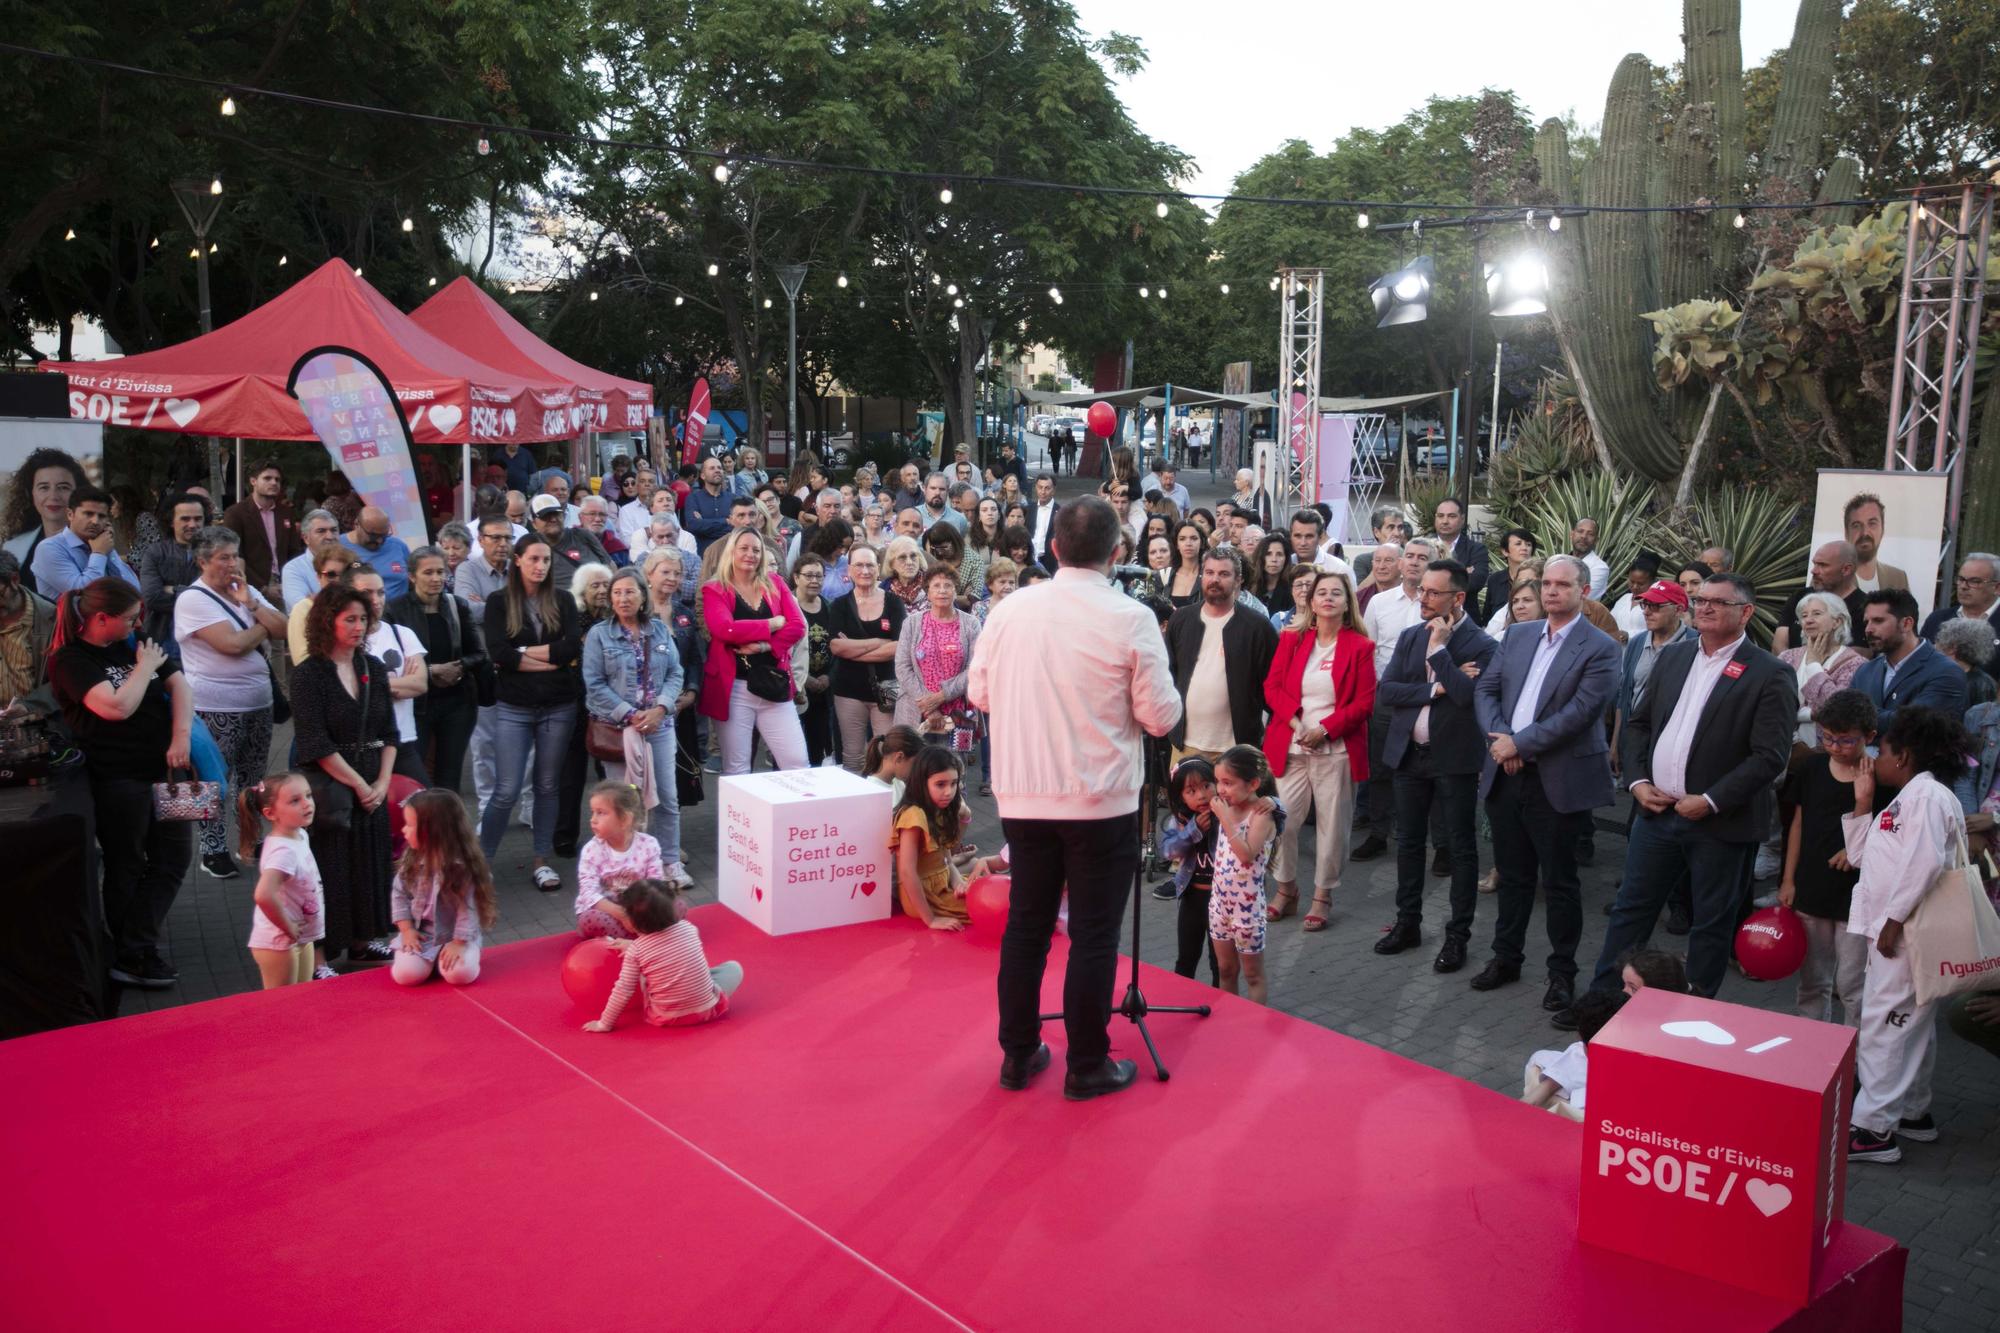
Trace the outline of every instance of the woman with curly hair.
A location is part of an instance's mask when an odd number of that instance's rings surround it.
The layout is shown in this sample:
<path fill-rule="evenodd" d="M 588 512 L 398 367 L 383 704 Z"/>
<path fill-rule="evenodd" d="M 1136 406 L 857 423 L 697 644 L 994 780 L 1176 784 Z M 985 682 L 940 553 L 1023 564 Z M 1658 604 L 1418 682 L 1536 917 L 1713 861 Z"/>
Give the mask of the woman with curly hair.
<path fill-rule="evenodd" d="M 5 535 L 4 550 L 15 555 L 21 563 L 23 586 L 36 591 L 31 573 L 35 549 L 42 541 L 66 530 L 70 496 L 74 490 L 88 483 L 81 464 L 68 453 L 51 447 L 33 450 L 12 475 L 0 523 L 0 535 Z"/>

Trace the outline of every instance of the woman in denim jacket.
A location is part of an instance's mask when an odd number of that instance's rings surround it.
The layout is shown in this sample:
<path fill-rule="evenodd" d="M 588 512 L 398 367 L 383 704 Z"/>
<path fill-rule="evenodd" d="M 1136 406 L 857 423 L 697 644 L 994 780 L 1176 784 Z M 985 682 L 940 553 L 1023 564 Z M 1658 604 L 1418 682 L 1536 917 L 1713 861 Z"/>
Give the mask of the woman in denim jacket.
<path fill-rule="evenodd" d="M 680 815 L 675 776 L 675 712 L 685 675 L 671 626 L 651 613 L 645 581 L 638 569 L 628 568 L 617 572 L 610 586 L 610 615 L 591 628 L 583 646 L 582 665 L 588 711 L 593 719 L 631 729 L 643 738 L 650 756 L 653 803 L 648 830 L 658 843 L 670 874 L 681 864 Z"/>

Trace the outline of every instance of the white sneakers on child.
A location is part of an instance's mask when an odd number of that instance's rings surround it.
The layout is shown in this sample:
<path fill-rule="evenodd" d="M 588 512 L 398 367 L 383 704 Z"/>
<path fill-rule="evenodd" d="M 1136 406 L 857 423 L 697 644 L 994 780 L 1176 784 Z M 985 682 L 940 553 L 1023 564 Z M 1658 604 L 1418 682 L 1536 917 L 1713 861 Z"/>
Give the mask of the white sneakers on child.
<path fill-rule="evenodd" d="M 668 863 L 664 868 L 664 877 L 670 884 L 683 889 L 692 888 L 695 882 L 679 861 Z"/>

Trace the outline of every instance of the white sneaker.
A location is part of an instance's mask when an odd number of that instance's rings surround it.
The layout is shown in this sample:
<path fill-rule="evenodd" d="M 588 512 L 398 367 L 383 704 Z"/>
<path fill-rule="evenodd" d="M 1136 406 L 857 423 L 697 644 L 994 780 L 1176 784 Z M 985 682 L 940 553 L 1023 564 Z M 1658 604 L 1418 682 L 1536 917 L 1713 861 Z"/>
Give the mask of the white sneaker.
<path fill-rule="evenodd" d="M 679 861 L 668 863 L 664 868 L 664 878 L 671 884 L 683 889 L 693 887 L 695 882 Z"/>
<path fill-rule="evenodd" d="M 312 976 L 312 980 L 319 981 L 336 979 L 340 974 L 329 966 L 322 964 L 315 967 Z"/>

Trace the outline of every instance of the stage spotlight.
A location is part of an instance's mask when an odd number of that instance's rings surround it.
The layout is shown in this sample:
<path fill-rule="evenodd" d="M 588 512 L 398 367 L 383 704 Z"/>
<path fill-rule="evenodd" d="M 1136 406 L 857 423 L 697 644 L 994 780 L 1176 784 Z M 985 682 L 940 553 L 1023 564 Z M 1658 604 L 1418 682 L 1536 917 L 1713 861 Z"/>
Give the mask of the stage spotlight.
<path fill-rule="evenodd" d="M 1486 264 L 1484 272 L 1490 314 L 1496 317 L 1510 317 L 1546 313 L 1548 282 L 1546 266 L 1539 255 L 1529 253 L 1514 257 L 1499 265 Z"/>
<path fill-rule="evenodd" d="M 1369 287 L 1369 295 L 1378 318 L 1378 329 L 1422 321 L 1427 318 L 1429 297 L 1432 285 L 1433 265 L 1430 256 L 1421 256 L 1407 266 L 1380 278 Z"/>

